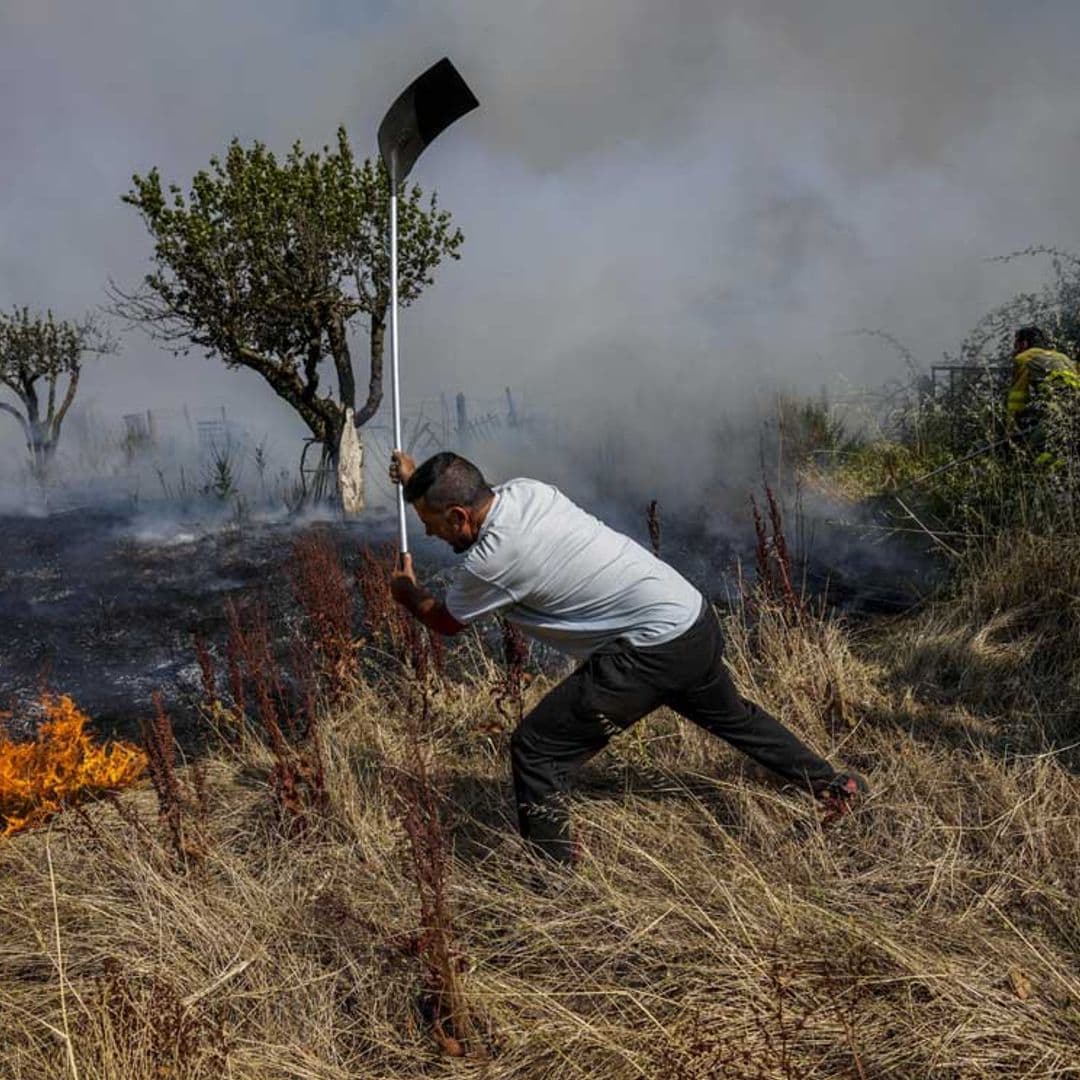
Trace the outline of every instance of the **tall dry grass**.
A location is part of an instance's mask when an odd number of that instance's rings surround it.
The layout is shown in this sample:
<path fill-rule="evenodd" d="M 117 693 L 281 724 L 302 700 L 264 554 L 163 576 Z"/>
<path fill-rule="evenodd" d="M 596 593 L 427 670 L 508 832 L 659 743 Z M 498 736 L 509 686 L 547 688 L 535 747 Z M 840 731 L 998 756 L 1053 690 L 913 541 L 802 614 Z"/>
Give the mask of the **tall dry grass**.
<path fill-rule="evenodd" d="M 673 716 L 659 712 L 618 740 L 581 775 L 572 810 L 586 858 L 573 876 L 535 862 L 515 836 L 506 754 L 507 723 L 492 723 L 507 678 L 470 637 L 444 675 L 427 674 L 427 709 L 418 733 L 414 698 L 401 680 L 361 678 L 318 723 L 327 804 L 305 831 L 288 828 L 270 796 L 276 753 L 251 727 L 240 730 L 203 766 L 198 861 L 178 864 L 149 789 L 131 793 L 0 845 L 0 1076 L 7 1078 L 328 1078 L 472 1075 L 503 1078 L 959 1078 L 1080 1076 L 1080 781 L 1063 748 L 1067 726 L 1046 727 L 1047 713 L 1075 699 L 1075 554 L 1031 539 L 976 563 L 955 596 L 922 613 L 855 636 L 839 623 L 789 614 L 776 599 L 725 616 L 729 657 L 737 682 L 820 750 L 866 774 L 874 793 L 862 810 L 824 830 L 812 803 Z M 470 1058 L 448 1057 L 422 1008 L 430 974 L 416 956 L 425 918 L 416 878 L 416 842 L 401 811 L 401 774 L 415 776 L 418 738 L 446 849 L 441 897 L 455 934 L 445 953 L 472 1021 Z M 1006 550 L 1025 551 L 1032 567 L 1027 586 L 1000 571 Z M 527 707 L 548 685 L 539 677 L 520 687 Z M 390 666 L 391 638 L 372 634 L 370 644 Z M 1022 739 L 1014 727 L 1023 709 L 1039 730 Z M 1059 592 L 1032 600 L 1034 579 Z"/>
<path fill-rule="evenodd" d="M 931 718 L 958 710 L 965 717 L 962 739 L 984 745 L 999 754 L 1053 752 L 1067 769 L 1080 769 L 1080 537 L 1024 531 L 994 537 L 966 553 L 950 595 L 888 638 L 891 683 L 897 692 L 918 695 Z"/>

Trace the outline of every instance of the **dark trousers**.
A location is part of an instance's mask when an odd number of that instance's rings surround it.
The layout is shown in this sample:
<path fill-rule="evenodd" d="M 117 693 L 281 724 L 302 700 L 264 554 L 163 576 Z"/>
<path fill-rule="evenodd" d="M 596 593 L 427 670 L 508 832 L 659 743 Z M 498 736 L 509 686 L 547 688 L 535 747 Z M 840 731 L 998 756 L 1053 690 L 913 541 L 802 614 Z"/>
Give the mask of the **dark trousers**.
<path fill-rule="evenodd" d="M 511 734 L 512 773 L 521 833 L 548 857 L 561 862 L 571 861 L 572 849 L 565 795 L 572 772 L 603 748 L 612 737 L 658 707 L 666 705 L 714 735 L 719 736 L 786 780 L 816 792 L 836 775 L 836 771 L 771 715 L 739 696 L 723 663 L 723 639 L 716 613 L 707 603 L 694 626 L 667 644 L 639 648 L 620 641 L 594 652 L 578 669 L 546 695 Z"/>

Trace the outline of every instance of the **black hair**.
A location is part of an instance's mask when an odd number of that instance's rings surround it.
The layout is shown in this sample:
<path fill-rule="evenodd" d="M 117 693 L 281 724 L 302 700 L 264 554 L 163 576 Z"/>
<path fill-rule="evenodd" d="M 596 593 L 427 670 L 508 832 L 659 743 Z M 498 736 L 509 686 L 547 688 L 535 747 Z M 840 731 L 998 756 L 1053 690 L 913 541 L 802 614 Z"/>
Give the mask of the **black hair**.
<path fill-rule="evenodd" d="M 453 452 L 441 452 L 428 459 L 417 468 L 405 485 L 404 494 L 406 501 L 411 504 L 422 498 L 427 506 L 435 510 L 443 510 L 451 506 L 477 508 L 494 494 L 477 466 Z"/>
<path fill-rule="evenodd" d="M 1049 346 L 1049 341 L 1046 334 L 1040 327 L 1032 325 L 1019 328 L 1016 332 L 1014 343 L 1014 350 L 1018 352 L 1031 348 L 1044 348 Z"/>

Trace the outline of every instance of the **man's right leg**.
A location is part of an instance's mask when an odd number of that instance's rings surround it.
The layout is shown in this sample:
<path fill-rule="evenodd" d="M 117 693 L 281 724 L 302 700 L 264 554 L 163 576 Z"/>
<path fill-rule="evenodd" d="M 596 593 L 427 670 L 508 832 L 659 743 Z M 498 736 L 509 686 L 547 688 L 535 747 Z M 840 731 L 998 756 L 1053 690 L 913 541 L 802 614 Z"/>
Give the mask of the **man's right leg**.
<path fill-rule="evenodd" d="M 558 862 L 571 863 L 573 854 L 566 797 L 570 775 L 605 746 L 613 735 L 626 728 L 658 705 L 658 690 L 642 681 L 621 653 L 595 655 L 546 695 L 526 717 L 511 735 L 511 764 L 520 831 L 543 855 Z"/>
<path fill-rule="evenodd" d="M 689 685 L 668 697 L 667 703 L 692 722 L 724 740 L 783 778 L 818 794 L 843 775 L 806 745 L 789 729 L 762 708 L 739 695 L 723 660 L 723 637 L 716 614 L 710 611 L 707 617 L 682 639 L 673 642 L 672 649 L 684 649 L 687 669 L 700 672 Z"/>

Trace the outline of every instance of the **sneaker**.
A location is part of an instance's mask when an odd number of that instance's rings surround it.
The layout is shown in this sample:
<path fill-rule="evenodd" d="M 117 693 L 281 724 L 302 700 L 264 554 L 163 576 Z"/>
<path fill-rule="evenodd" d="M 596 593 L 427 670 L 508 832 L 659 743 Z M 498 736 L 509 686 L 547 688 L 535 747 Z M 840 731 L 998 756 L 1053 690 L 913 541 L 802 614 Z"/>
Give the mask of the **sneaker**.
<path fill-rule="evenodd" d="M 827 825 L 849 813 L 861 798 L 868 793 L 868 785 L 862 777 L 854 773 L 838 773 L 831 780 L 816 791 L 815 796 L 822 805 L 824 812 L 821 825 Z"/>

